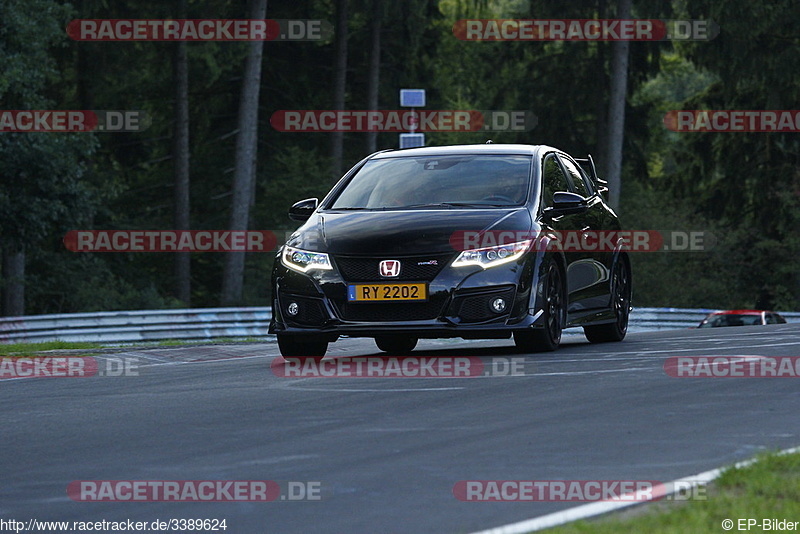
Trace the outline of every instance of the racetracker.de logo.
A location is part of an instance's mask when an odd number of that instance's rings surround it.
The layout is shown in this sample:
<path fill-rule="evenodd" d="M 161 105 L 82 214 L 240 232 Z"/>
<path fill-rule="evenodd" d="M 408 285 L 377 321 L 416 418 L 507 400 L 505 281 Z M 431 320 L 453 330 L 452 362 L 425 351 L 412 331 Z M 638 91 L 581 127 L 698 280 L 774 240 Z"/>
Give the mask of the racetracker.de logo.
<path fill-rule="evenodd" d="M 67 33 L 71 39 L 78 41 L 271 41 L 275 40 L 298 41 L 315 41 L 328 40 L 333 34 L 333 26 L 325 20 L 291 19 L 100 19 L 76 19 L 67 24 Z"/>
<path fill-rule="evenodd" d="M 278 110 L 273 113 L 270 119 L 270 124 L 275 130 L 283 132 L 390 132 L 399 133 L 411 131 L 428 132 L 524 131 L 529 131 L 536 127 L 538 119 L 531 111 L 513 110 L 508 111 L 500 110 L 477 111 L 473 110 L 429 110 L 423 111 L 401 110 Z"/>
<path fill-rule="evenodd" d="M 67 487 L 67 494 L 72 501 L 85 502 L 109 502 L 130 501 L 153 502 L 268 502 L 276 500 L 281 494 L 281 488 L 277 482 L 268 480 L 106 480 L 72 481 Z"/>
<path fill-rule="evenodd" d="M 665 114 L 663 121 L 667 128 L 676 132 L 753 132 L 758 133 L 781 132 L 800 132 L 800 110 L 673 110 Z"/>
<path fill-rule="evenodd" d="M 542 251 L 583 252 L 614 252 L 618 250 L 624 250 L 632 252 L 681 251 L 707 251 L 715 245 L 717 239 L 710 232 L 700 231 L 608 230 L 548 230 L 535 233 L 524 231 L 498 230 L 459 230 L 450 235 L 450 246 L 458 251 L 491 249 L 530 240 L 530 249 Z"/>
<path fill-rule="evenodd" d="M 699 20 L 617 19 L 461 19 L 454 24 L 453 33 L 456 38 L 467 41 L 619 41 L 710 40 L 719 35 L 719 26 L 712 21 Z"/>
<path fill-rule="evenodd" d="M 98 358 L 90 356 L 33 356 L 29 357 L 0 357 L 0 379 L 31 378 L 77 378 L 100 377 L 134 377 L 139 376 L 139 367 L 137 358 L 111 356 Z"/>
<path fill-rule="evenodd" d="M 212 231 L 196 230 L 190 231 L 164 230 L 73 230 L 67 233 L 63 239 L 66 249 L 75 252 L 267 252 L 275 249 L 277 242 L 276 234 L 271 231 Z"/>
<path fill-rule="evenodd" d="M 571 502 L 610 501 L 647 501 L 655 499 L 654 490 L 662 484 L 655 481 L 563 480 L 461 480 L 453 486 L 453 494 L 459 500 L 469 502 Z"/>
<path fill-rule="evenodd" d="M 81 378 L 94 376 L 98 374 L 98 361 L 92 357 L 1 357 L 0 362 L 0 379 L 45 377 L 68 378 Z"/>
<path fill-rule="evenodd" d="M 495 357 L 485 361 L 477 357 L 423 357 L 405 356 L 403 357 L 351 357 L 317 360 L 309 358 L 288 358 L 278 357 L 270 364 L 273 375 L 284 378 L 464 378 L 510 376 L 524 376 L 524 358 L 509 358 Z"/>
<path fill-rule="evenodd" d="M 150 125 L 150 118 L 145 112 L 137 110 L 0 110 L 0 132 L 39 132 L 62 133 L 91 132 L 108 132 L 129 133 L 145 131 Z"/>
<path fill-rule="evenodd" d="M 800 357 L 792 356 L 703 356 L 693 357 L 685 356 L 683 357 L 671 357 L 666 360 L 663 367 L 666 374 L 671 377 L 683 378 L 800 378 Z"/>
<path fill-rule="evenodd" d="M 642 502 L 657 500 L 687 501 L 692 500 L 707 500 L 706 486 L 702 482 L 686 479 L 669 483 L 645 480 L 463 480 L 456 483 L 451 491 L 458 500 L 468 502 Z"/>

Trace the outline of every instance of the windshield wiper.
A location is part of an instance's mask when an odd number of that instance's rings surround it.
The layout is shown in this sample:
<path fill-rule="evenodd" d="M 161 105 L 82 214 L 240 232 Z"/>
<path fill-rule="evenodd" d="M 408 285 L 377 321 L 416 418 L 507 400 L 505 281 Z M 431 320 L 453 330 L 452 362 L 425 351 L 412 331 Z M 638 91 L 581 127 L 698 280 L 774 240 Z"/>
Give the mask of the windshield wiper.
<path fill-rule="evenodd" d="M 388 208 L 384 207 L 370 208 L 364 207 L 339 207 L 335 208 L 329 208 L 329 210 L 334 211 L 366 211 L 385 210 Z"/>
<path fill-rule="evenodd" d="M 331 211 L 381 211 L 403 209 L 430 208 L 444 208 L 467 207 L 508 207 L 514 205 L 495 203 L 479 203 L 457 202 L 440 202 L 438 203 L 424 203 L 399 206 L 388 206 L 368 208 L 366 207 L 345 207 L 327 208 Z"/>
<path fill-rule="evenodd" d="M 430 203 L 416 204 L 404 206 L 399 206 L 399 208 L 415 208 L 438 207 L 445 207 L 449 208 L 456 207 L 497 207 L 512 206 L 508 204 L 488 203 L 478 203 L 456 202 L 441 202 L 439 203 Z"/>

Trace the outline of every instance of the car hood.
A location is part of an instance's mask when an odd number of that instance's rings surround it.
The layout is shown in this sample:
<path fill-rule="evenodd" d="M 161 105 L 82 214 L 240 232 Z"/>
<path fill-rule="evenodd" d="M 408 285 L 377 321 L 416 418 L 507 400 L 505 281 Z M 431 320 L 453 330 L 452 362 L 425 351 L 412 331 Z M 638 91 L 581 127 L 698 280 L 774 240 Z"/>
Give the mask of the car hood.
<path fill-rule="evenodd" d="M 530 231 L 532 222 L 529 212 L 524 208 L 507 209 L 466 209 L 336 212 L 314 213 L 306 223 L 293 234 L 288 244 L 305 250 L 351 255 L 438 253 L 454 252 L 456 249 L 451 241 L 454 233 L 468 231 Z"/>

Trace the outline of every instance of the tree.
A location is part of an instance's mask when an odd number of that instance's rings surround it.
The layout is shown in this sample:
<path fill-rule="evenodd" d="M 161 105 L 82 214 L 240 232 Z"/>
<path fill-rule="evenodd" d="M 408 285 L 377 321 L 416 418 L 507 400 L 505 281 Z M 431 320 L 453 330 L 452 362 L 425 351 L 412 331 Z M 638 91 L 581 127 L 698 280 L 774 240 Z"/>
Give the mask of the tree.
<path fill-rule="evenodd" d="M 229 229 L 235 231 L 247 230 L 252 199 L 255 176 L 257 152 L 258 109 L 263 49 L 263 41 L 257 40 L 249 43 L 249 50 L 245 63 L 239 111 L 234 178 Z M 221 302 L 223 306 L 238 304 L 241 300 L 244 275 L 245 252 L 227 252 L 225 259 L 222 285 Z M 250 19 L 264 19 L 266 15 L 267 0 L 249 0 Z"/>
<path fill-rule="evenodd" d="M 52 228 L 75 217 L 78 210 L 91 211 L 90 193 L 80 181 L 86 169 L 84 159 L 94 150 L 95 140 L 91 134 L 37 133 L 5 133 L 0 138 L 0 159 L 3 163 L 0 186 L 0 241 L 2 245 L 2 264 L 3 286 L 2 311 L 4 315 L 21 315 L 25 313 L 25 248 L 37 246 Z M 52 55 L 53 47 L 65 42 L 64 26 L 70 14 L 70 8 L 52 0 L 8 0 L 0 4 L 0 18 L 4 23 L 0 30 L 0 63 L 3 67 L 3 75 L 0 79 L 0 109 L 47 109 L 53 102 L 46 94 L 58 91 L 58 71 Z"/>
<path fill-rule="evenodd" d="M 614 208 L 618 208 L 621 188 L 622 158 L 625 121 L 625 111 L 627 96 L 628 65 L 630 42 L 625 40 L 613 42 L 612 49 L 611 84 L 610 91 L 608 120 L 608 141 L 606 177 L 609 187 L 609 197 L 610 205 Z M 617 11 L 617 19 L 627 20 L 631 18 L 631 0 L 618 0 Z"/>
<path fill-rule="evenodd" d="M 370 24 L 371 40 L 369 63 L 368 93 L 367 102 L 367 109 L 372 110 L 377 110 L 380 84 L 381 36 L 381 31 L 383 12 L 382 0 L 372 0 L 372 11 Z M 377 132 L 369 132 L 367 135 L 367 153 L 374 153 L 377 149 Z"/>
<path fill-rule="evenodd" d="M 174 69 L 175 89 L 175 128 L 173 136 L 174 200 L 174 229 L 179 230 L 190 230 L 190 162 L 189 133 L 189 104 L 188 89 L 189 83 L 187 43 L 182 41 L 175 45 Z M 175 296 L 187 306 L 191 306 L 191 254 L 187 252 L 177 252 L 174 267 L 176 287 Z M 186 18 L 186 0 L 178 0 L 178 18 Z"/>
<path fill-rule="evenodd" d="M 735 252 L 743 259 L 738 264 L 738 278 L 746 283 L 745 295 L 751 306 L 764 308 L 795 309 L 800 305 L 800 274 L 795 263 L 800 251 L 797 228 L 800 223 L 800 141 L 794 132 L 746 133 L 682 133 L 673 148 L 674 168 L 669 177 L 677 194 L 691 199 L 695 206 L 726 226 L 739 237 Z M 719 79 L 704 91 L 683 103 L 682 109 L 731 110 L 778 110 L 793 109 L 800 96 L 798 77 L 800 70 L 800 40 L 797 36 L 795 22 L 800 14 L 800 4 L 792 0 L 753 2 L 742 0 L 720 3 L 709 0 L 686 3 L 687 18 L 715 20 L 722 30 L 715 39 L 682 46 L 682 53 L 700 69 L 714 74 Z"/>
<path fill-rule="evenodd" d="M 346 85 L 347 77 L 348 29 L 348 0 L 336 0 L 336 52 L 334 78 L 334 87 L 333 110 L 345 110 Z M 342 173 L 344 132 L 333 132 L 331 142 L 332 176 L 333 180 L 338 180 Z"/>

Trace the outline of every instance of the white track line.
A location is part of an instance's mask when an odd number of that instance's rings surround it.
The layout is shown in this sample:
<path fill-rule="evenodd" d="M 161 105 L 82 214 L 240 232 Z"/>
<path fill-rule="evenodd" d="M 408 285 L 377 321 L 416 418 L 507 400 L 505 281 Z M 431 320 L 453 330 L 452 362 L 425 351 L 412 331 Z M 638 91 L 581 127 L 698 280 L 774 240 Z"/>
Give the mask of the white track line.
<path fill-rule="evenodd" d="M 530 519 L 473 533 L 474 534 L 524 534 L 558 526 L 578 520 L 585 519 L 620 510 L 627 507 L 644 504 L 649 501 L 604 502 L 592 503 Z M 718 478 L 726 468 L 719 468 L 672 481 L 664 486 L 684 490 L 706 484 Z M 732 467 L 739 468 L 746 467 L 758 461 L 754 458 L 737 463 Z M 779 451 L 778 455 L 800 452 L 800 446 Z M 665 496 L 660 496 L 658 500 L 663 500 Z"/>

